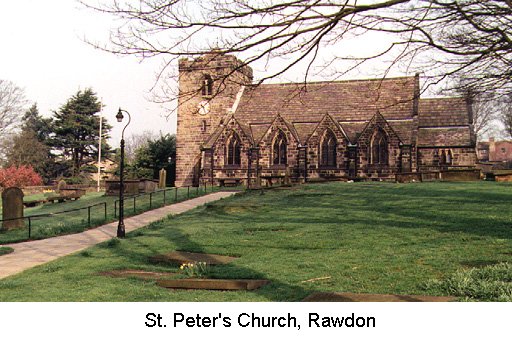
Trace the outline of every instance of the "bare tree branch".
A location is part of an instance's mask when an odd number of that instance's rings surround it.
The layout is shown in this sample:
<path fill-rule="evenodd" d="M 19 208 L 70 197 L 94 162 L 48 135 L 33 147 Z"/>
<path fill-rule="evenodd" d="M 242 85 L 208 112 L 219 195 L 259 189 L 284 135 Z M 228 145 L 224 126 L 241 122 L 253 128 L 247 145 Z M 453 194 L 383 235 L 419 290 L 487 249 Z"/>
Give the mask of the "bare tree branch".
<path fill-rule="evenodd" d="M 25 96 L 23 90 L 10 81 L 2 80 L 0 78 L 0 136 L 2 136 L 13 130 L 19 123 L 21 119 L 21 114 L 26 103 Z"/>
<path fill-rule="evenodd" d="M 257 83 L 280 76 L 297 67 L 305 67 L 304 85 L 311 75 L 320 72 L 338 78 L 368 61 L 383 60 L 389 63 L 380 76 L 386 75 L 392 67 L 404 67 L 407 72 L 421 72 L 431 85 L 448 80 L 464 78 L 468 85 L 498 96 L 512 94 L 512 2 L 507 0 L 369 0 L 365 1 L 349 0 L 196 0 L 146 0 L 132 1 L 124 0 L 106 1 L 99 5 L 93 5 L 87 0 L 80 0 L 84 5 L 97 11 L 121 19 L 121 24 L 111 32 L 111 40 L 107 45 L 91 42 L 94 46 L 116 54 L 137 56 L 141 58 L 163 57 L 165 59 L 157 80 L 164 89 L 162 101 L 175 99 L 175 94 L 167 89 L 173 63 L 183 57 L 198 57 L 214 49 L 220 54 L 233 53 L 242 60 L 240 68 L 262 62 L 269 67 L 265 75 L 258 79 Z M 391 42 L 377 50 L 362 55 L 346 47 L 347 40 L 357 38 L 364 39 L 365 34 L 376 33 L 389 35 Z M 345 62 L 342 68 L 334 67 L 340 60 Z"/>

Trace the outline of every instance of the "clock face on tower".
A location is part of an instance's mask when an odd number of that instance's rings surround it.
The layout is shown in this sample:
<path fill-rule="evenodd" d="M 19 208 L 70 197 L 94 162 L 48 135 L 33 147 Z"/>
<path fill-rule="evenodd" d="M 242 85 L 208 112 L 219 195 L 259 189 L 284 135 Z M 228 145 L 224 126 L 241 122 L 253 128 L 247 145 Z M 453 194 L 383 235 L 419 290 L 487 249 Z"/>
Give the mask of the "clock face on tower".
<path fill-rule="evenodd" d="M 210 111 L 210 105 L 208 101 L 204 100 L 205 101 L 201 101 L 198 106 L 198 113 L 201 115 L 205 115 L 209 113 Z"/>

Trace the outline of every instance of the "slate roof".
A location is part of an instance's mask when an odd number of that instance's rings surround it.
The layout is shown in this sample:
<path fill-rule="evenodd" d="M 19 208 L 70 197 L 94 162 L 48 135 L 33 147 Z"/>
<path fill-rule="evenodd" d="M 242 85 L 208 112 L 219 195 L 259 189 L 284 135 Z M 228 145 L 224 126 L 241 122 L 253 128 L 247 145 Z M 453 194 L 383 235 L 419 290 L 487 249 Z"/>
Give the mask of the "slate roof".
<path fill-rule="evenodd" d="M 355 144 L 359 135 L 364 129 L 369 121 L 339 121 L 339 123 L 349 139 L 352 144 Z"/>
<path fill-rule="evenodd" d="M 259 142 L 277 117 L 282 117 L 292 132 L 302 144 L 306 143 L 320 121 L 328 114 L 339 124 L 353 145 L 372 117 L 378 112 L 384 117 L 403 143 L 421 146 L 473 146 L 474 136 L 469 123 L 468 107 L 464 98 L 444 98 L 416 99 L 419 87 L 419 78 L 414 76 L 397 78 L 308 83 L 305 87 L 303 83 L 273 84 L 262 84 L 258 86 L 247 86 L 233 115 L 244 131 L 255 143 Z M 221 132 L 217 128 L 205 145 L 212 145 Z"/>
<path fill-rule="evenodd" d="M 468 105 L 465 99 L 461 97 L 451 97 L 449 98 L 436 98 L 420 99 L 419 104 L 418 127 L 418 135 L 417 146 L 473 146 L 475 137 L 469 123 Z"/>
<path fill-rule="evenodd" d="M 260 125 L 270 124 L 278 114 L 294 127 L 296 133 L 302 143 L 306 141 L 316 126 L 327 113 L 337 121 L 347 121 L 347 133 L 352 142 L 355 142 L 356 135 L 362 131 L 366 124 L 378 111 L 387 119 L 410 119 L 414 113 L 414 100 L 418 82 L 418 77 L 403 77 L 398 78 L 307 83 L 307 85 L 294 83 L 284 84 L 263 84 L 256 87 L 247 87 L 236 110 L 235 115 L 239 122 L 250 125 L 253 133 L 253 139 L 258 142 L 261 134 L 258 128 L 254 128 L 255 124 Z M 345 129 L 344 122 L 340 125 Z"/>
<path fill-rule="evenodd" d="M 409 118 L 413 113 L 413 102 L 417 81 L 416 77 L 399 78 L 364 80 L 356 80 L 333 82 L 324 82 L 308 83 L 306 87 L 302 84 L 293 83 L 285 84 L 263 84 L 256 87 L 246 88 L 238 107 L 236 115 L 238 119 L 252 123 L 261 122 L 271 122 L 278 112 L 286 121 L 319 122 L 327 112 L 336 120 L 370 120 L 378 110 L 386 118 Z"/>
<path fill-rule="evenodd" d="M 318 122 L 293 122 L 292 124 L 297 133 L 298 136 L 301 143 L 304 144 L 306 143 L 307 139 L 311 136 L 318 124 Z"/>
<path fill-rule="evenodd" d="M 464 126 L 469 124 L 469 120 L 467 108 L 467 104 L 464 98 L 456 97 L 452 97 L 450 98 L 438 98 L 420 99 L 419 104 L 419 127 L 457 126 Z"/>
<path fill-rule="evenodd" d="M 415 139 L 415 134 L 416 130 L 415 125 L 415 121 L 412 119 L 408 119 L 406 120 L 388 120 L 387 122 L 400 138 L 401 141 L 405 144 L 412 144 Z"/>
<path fill-rule="evenodd" d="M 417 144 L 419 147 L 424 146 L 444 146 L 448 147 L 455 146 L 472 146 L 472 136 L 469 125 L 464 127 L 430 128 L 420 128 L 418 132 L 418 140 Z"/>

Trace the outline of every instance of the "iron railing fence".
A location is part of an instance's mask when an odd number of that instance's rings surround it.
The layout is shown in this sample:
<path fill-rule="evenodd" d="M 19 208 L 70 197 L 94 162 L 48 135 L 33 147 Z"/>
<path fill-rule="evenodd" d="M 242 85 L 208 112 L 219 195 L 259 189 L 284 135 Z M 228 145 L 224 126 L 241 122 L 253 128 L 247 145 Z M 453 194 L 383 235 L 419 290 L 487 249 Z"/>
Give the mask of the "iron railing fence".
<path fill-rule="evenodd" d="M 34 239 L 41 239 L 66 234 L 75 233 L 113 221 L 118 217 L 119 201 L 119 200 L 101 202 L 83 207 L 55 212 L 31 215 L 17 218 L 7 219 L 0 219 L 0 225 L 5 221 L 24 219 L 25 228 L 19 228 L 0 232 L 0 244 L 12 243 Z M 158 190 L 154 192 L 124 197 L 124 206 L 125 216 L 132 216 L 150 210 L 170 204 L 201 196 L 208 193 L 221 190 L 221 188 L 205 183 L 197 187 L 188 186 L 184 187 L 175 187 Z"/>

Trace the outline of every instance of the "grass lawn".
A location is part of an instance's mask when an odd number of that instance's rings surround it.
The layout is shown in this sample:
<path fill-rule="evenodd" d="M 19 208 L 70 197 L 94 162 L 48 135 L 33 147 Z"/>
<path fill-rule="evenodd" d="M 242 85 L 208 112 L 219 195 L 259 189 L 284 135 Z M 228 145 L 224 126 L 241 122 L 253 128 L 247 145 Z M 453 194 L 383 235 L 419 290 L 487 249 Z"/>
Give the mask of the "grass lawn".
<path fill-rule="evenodd" d="M 376 183 L 337 183 L 304 185 L 287 190 L 281 189 L 259 192 L 248 192 L 198 208 L 188 213 L 153 224 L 148 227 L 128 234 L 125 240 L 107 242 L 77 254 L 63 258 L 0 281 L 0 301 L 298 301 L 315 291 L 445 295 L 442 286 L 428 283 L 452 277 L 457 270 L 475 268 L 502 262 L 512 262 L 512 185 L 492 182 L 472 183 L 424 183 L 402 184 Z M 137 269 L 179 272 L 178 266 L 150 263 L 147 257 L 176 250 L 213 253 L 241 257 L 228 265 L 211 267 L 209 276 L 216 278 L 268 278 L 272 283 L 256 291 L 246 292 L 171 290 L 157 287 L 154 282 L 131 278 L 112 278 L 95 275 L 99 272 L 117 269 Z M 316 278 L 326 279 L 307 282 Z"/>
<path fill-rule="evenodd" d="M 91 227 L 98 226 L 116 220 L 114 201 L 118 200 L 118 196 L 105 196 L 103 192 L 93 192 L 83 196 L 78 200 L 59 203 L 48 203 L 30 208 L 25 208 L 24 216 L 31 216 L 55 214 L 51 216 L 35 217 L 31 219 L 31 239 L 41 239 L 66 234 L 79 232 L 89 228 L 87 207 L 95 205 L 91 210 Z M 149 194 L 135 198 L 134 206 L 134 198 L 125 197 L 125 216 L 139 214 L 150 209 L 150 199 Z M 168 188 L 165 199 L 165 204 L 171 204 L 175 202 L 175 198 L 180 201 L 204 194 L 204 187 L 198 188 L 179 188 L 176 197 L 174 189 Z M 0 245 L 28 240 L 28 219 L 25 219 L 25 228 L 7 231 L 0 231 Z M 162 190 L 152 194 L 151 208 L 161 207 L 164 203 L 164 195 Z M 23 199 L 26 201 L 38 199 L 45 197 L 41 194 L 27 196 Z M 106 202 L 107 215 L 105 220 L 105 207 L 99 204 Z M 207 186 L 207 193 L 211 192 L 212 188 Z M 214 187 L 213 191 L 219 189 Z"/>

